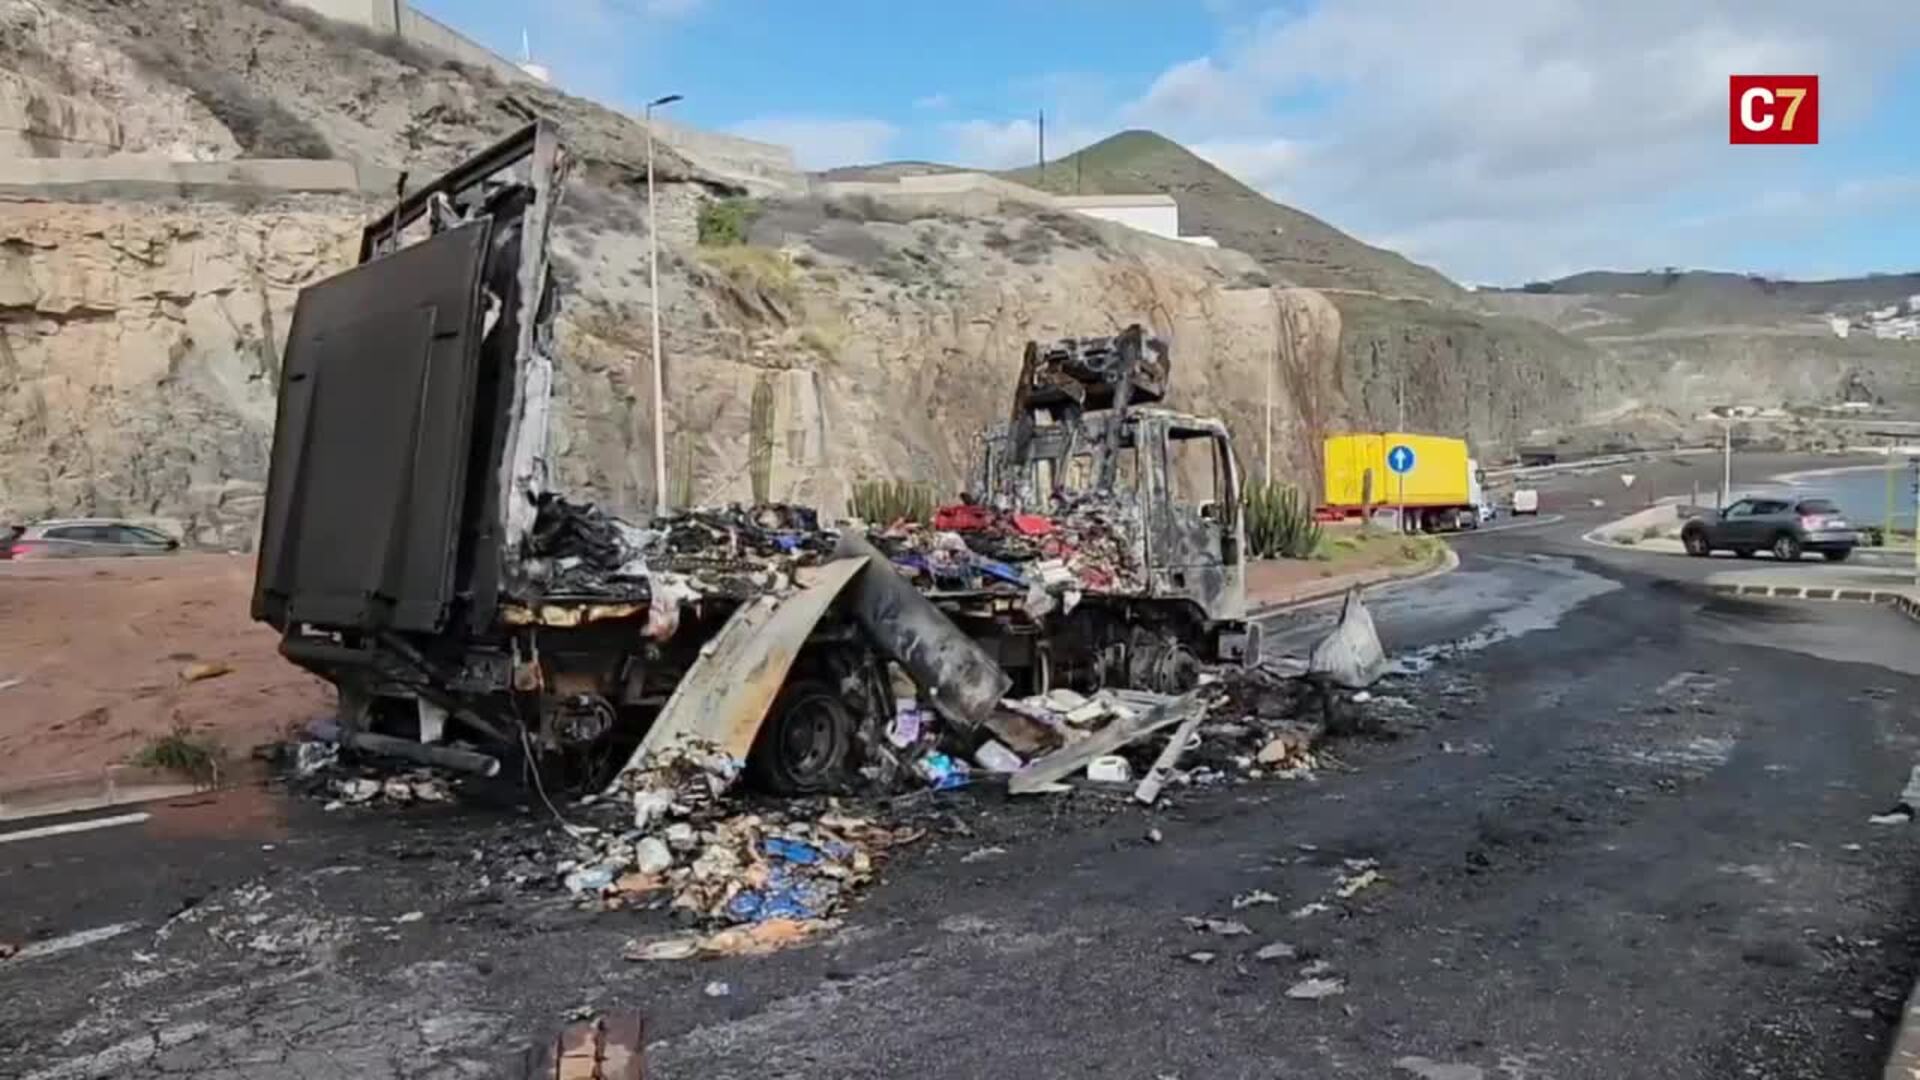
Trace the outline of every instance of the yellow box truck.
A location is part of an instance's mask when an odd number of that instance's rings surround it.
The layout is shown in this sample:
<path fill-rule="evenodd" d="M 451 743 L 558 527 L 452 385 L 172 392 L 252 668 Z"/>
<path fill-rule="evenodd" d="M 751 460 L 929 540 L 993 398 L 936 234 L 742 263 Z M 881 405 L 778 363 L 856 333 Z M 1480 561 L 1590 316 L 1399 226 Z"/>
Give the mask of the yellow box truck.
<path fill-rule="evenodd" d="M 1368 515 L 1377 509 L 1407 507 L 1406 528 L 1427 531 L 1475 527 L 1481 519 L 1484 500 L 1479 470 L 1464 440 L 1440 436 L 1401 432 L 1340 434 L 1327 437 L 1324 446 L 1325 497 L 1322 516 L 1336 518 Z"/>

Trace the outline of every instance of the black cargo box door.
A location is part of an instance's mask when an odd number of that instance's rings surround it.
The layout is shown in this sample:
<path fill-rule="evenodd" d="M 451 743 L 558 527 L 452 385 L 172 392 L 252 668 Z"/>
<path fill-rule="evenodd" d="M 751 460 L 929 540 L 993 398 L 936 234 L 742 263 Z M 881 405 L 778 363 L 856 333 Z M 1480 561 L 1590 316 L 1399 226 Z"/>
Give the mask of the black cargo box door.
<path fill-rule="evenodd" d="M 305 288 L 297 302 L 284 362 L 252 614 L 283 629 L 294 622 L 339 629 L 437 632 L 449 619 L 468 469 L 489 467 L 469 460 L 474 450 L 474 399 L 483 310 L 480 285 L 492 224 L 483 218 Z"/>

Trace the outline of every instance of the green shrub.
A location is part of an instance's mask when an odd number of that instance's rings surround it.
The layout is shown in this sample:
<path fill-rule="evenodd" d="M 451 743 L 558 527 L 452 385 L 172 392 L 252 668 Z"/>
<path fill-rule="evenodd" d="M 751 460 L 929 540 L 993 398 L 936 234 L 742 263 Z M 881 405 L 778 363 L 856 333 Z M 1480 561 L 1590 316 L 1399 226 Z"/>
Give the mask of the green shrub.
<path fill-rule="evenodd" d="M 697 220 L 697 242 L 702 247 L 725 247 L 746 244 L 749 227 L 760 212 L 759 203 L 747 198 L 729 197 L 705 203 L 699 209 Z"/>
<path fill-rule="evenodd" d="M 930 486 L 903 481 L 872 480 L 855 482 L 849 511 L 857 518 L 871 525 L 886 526 L 903 521 L 924 524 L 930 523 L 935 505 L 934 493 Z"/>
<path fill-rule="evenodd" d="M 183 722 L 177 722 L 166 735 L 153 737 L 132 757 L 132 763 L 138 767 L 165 770 L 187 778 L 202 786 L 212 786 L 218 783 L 225 763 L 226 755 L 224 748 L 207 736 L 197 735 Z"/>
<path fill-rule="evenodd" d="M 1255 557 L 1266 558 L 1280 557 L 1302 559 L 1312 557 L 1322 540 L 1322 529 L 1314 519 L 1311 505 L 1296 487 L 1272 481 L 1255 481 L 1249 485 L 1242 499 L 1248 548 Z"/>

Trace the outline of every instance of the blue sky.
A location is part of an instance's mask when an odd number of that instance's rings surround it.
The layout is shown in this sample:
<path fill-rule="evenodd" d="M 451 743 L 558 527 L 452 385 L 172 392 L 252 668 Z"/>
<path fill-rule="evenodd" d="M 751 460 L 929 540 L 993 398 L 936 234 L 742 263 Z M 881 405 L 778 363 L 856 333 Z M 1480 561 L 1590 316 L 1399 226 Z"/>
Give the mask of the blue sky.
<path fill-rule="evenodd" d="M 809 168 L 907 157 L 997 168 L 1033 160 L 1035 112 L 1047 110 L 1049 157 L 1127 127 L 1150 127 L 1184 143 L 1259 189 L 1372 242 L 1395 248 L 1467 282 L 1509 283 L 1596 267 L 1699 266 L 1805 277 L 1920 268 L 1920 30 L 1911 0 L 1609 0 L 1299 0 L 1290 4 L 1243 0 L 1038 0 L 966 4 L 719 0 L 412 0 L 417 6 L 501 50 L 518 54 L 522 30 L 563 87 L 625 108 L 676 91 L 675 120 L 790 144 Z M 1822 145 L 1802 148 L 1726 146 L 1727 74 L 1805 71 L 1822 75 Z"/>

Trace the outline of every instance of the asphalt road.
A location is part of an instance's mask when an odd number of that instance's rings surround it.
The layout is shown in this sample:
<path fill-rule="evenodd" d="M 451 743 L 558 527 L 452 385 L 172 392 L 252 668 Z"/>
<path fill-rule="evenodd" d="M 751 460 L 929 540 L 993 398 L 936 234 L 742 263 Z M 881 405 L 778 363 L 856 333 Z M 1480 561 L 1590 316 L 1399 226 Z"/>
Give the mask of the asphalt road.
<path fill-rule="evenodd" d="M 0 846 L 0 940 L 40 941 L 41 954 L 0 962 L 0 1076 L 471 1076 L 500 1074 L 522 1041 L 547 1032 L 575 1007 L 638 1007 L 648 1012 L 651 1076 L 703 1078 L 973 1076 L 1579 1078 L 1874 1077 L 1920 950 L 1920 828 L 1868 825 L 1895 798 L 1919 752 L 1920 627 L 1878 607 L 1731 600 L 1699 590 L 1700 561 L 1603 550 L 1578 536 L 1621 512 L 1611 474 L 1542 485 L 1561 522 L 1461 539 L 1456 573 L 1375 593 L 1369 605 L 1400 666 L 1367 707 L 1396 737 L 1337 743 L 1316 777 L 1182 792 L 1151 814 L 1094 794 L 1011 804 L 989 791 L 923 799 L 937 832 L 899 859 L 829 940 L 771 957 L 647 966 L 618 959 L 624 940 L 659 928 L 658 916 L 586 914 L 503 887 L 499 870 L 533 825 L 509 811 L 352 812 L 256 797 L 159 812 L 143 825 Z M 1269 640 L 1282 651 L 1310 638 L 1326 607 L 1274 619 Z M 1315 1001 L 1286 996 L 1316 961 L 1341 992 Z M 1225 939 L 1186 928 L 1186 915 L 1235 917 L 1254 932 Z M 1255 950 L 1280 940 L 1296 947 L 1293 960 L 1256 960 Z M 1372 859 L 1380 879 L 1342 897 L 1362 865 Z M 1277 899 L 1234 912 L 1231 899 L 1257 888 Z"/>

